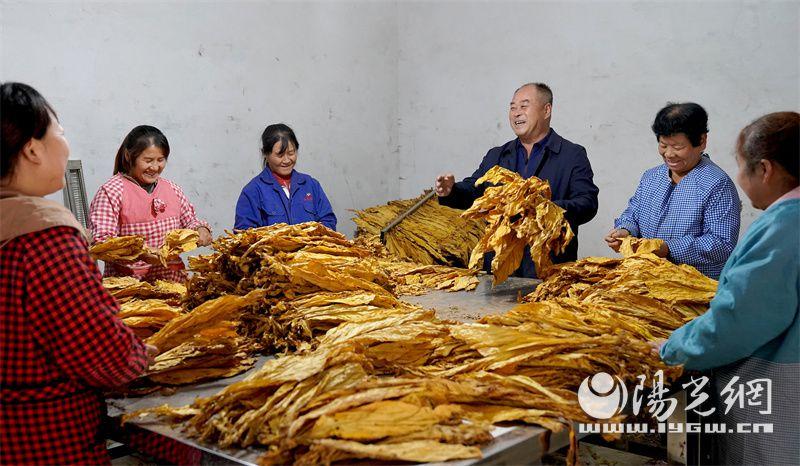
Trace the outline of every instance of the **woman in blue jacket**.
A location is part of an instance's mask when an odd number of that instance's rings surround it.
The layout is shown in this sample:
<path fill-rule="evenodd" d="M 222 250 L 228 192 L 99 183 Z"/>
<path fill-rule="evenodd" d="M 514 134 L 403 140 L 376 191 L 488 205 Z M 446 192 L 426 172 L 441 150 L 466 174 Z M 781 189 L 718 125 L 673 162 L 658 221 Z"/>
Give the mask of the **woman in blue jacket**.
<path fill-rule="evenodd" d="M 336 217 L 333 212 L 331 205 L 318 181 L 310 176 L 294 170 L 299 144 L 293 130 L 285 124 L 268 125 L 262 135 L 263 171 L 249 182 L 242 190 L 236 206 L 235 229 L 245 229 L 281 223 L 296 224 L 311 221 L 319 222 L 332 230 L 336 229 Z"/>

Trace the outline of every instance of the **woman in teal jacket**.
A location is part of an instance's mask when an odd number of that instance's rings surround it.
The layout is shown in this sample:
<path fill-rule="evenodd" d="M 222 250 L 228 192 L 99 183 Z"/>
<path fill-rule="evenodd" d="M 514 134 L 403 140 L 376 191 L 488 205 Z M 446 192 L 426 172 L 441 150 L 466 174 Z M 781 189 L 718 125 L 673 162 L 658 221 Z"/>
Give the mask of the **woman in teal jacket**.
<path fill-rule="evenodd" d="M 798 166 L 800 150 L 800 113 L 780 112 L 761 117 L 742 130 L 737 141 L 738 184 L 750 199 L 754 207 L 765 211 L 751 226 L 732 253 L 721 274 L 717 292 L 706 313 L 676 330 L 659 351 L 664 362 L 695 370 L 715 369 L 715 393 L 721 397 L 716 412 L 730 429 L 739 423 L 772 423 L 772 433 L 739 433 L 719 435 L 720 459 L 722 464 L 800 464 L 800 323 L 798 319 L 800 288 L 800 173 Z M 739 387 L 758 379 L 770 381 L 770 394 L 763 393 L 761 398 L 735 402 L 728 406 Z M 772 405 L 766 407 L 768 394 Z"/>

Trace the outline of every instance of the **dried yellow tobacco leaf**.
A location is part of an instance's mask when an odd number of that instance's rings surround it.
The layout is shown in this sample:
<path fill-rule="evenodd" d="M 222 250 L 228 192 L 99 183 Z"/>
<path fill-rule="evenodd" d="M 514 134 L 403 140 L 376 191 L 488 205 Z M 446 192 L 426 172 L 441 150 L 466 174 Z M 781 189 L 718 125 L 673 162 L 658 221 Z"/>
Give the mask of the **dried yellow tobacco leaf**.
<path fill-rule="evenodd" d="M 458 459 L 478 458 L 482 456 L 479 448 L 472 446 L 456 445 L 427 440 L 422 440 L 390 444 L 367 444 L 351 441 L 331 439 L 322 439 L 314 442 L 314 446 L 307 457 L 299 459 L 297 464 L 318 464 L 319 460 L 334 452 L 345 454 L 335 456 L 337 460 L 352 458 L 368 458 L 380 460 L 395 460 L 421 462 L 440 462 Z"/>
<path fill-rule="evenodd" d="M 172 306 L 164 300 L 158 299 L 132 299 L 121 304 L 118 316 L 124 323 L 133 329 L 137 336 L 141 338 L 148 337 L 160 329 L 168 322 L 181 314 L 181 308 Z"/>
<path fill-rule="evenodd" d="M 622 238 L 619 251 L 625 258 L 637 254 L 641 254 L 654 253 L 660 249 L 665 243 L 663 240 L 655 238 L 638 238 L 630 236 Z"/>
<path fill-rule="evenodd" d="M 140 236 L 119 236 L 110 238 L 103 242 L 92 245 L 89 250 L 91 257 L 96 260 L 119 263 L 129 263 L 136 262 L 143 253 L 145 242 L 144 237 Z"/>
<path fill-rule="evenodd" d="M 166 266 L 168 261 L 177 259 L 181 253 L 192 251 L 198 247 L 199 235 L 197 231 L 189 229 L 177 229 L 169 232 L 165 235 L 164 244 L 159 248 L 158 253 L 162 265 Z"/>
<path fill-rule="evenodd" d="M 323 416 L 317 420 L 308 436 L 315 439 L 330 437 L 360 441 L 370 440 L 374 441 L 394 436 L 404 435 L 426 429 L 445 420 L 432 409 L 426 406 L 421 406 L 399 401 L 383 400 L 360 406 L 354 409 Z"/>
<path fill-rule="evenodd" d="M 150 380 L 159 384 L 172 385 L 180 385 L 233 376 L 238 374 L 252 367 L 255 359 L 248 356 L 246 352 L 240 349 L 242 342 L 232 322 L 220 322 L 204 329 L 178 345 L 166 351 L 159 353 L 145 375 Z"/>
<path fill-rule="evenodd" d="M 103 285 L 113 297 L 114 296 L 121 304 L 133 299 L 151 299 L 155 298 L 164 300 L 171 305 L 176 305 L 186 296 L 186 286 L 180 283 L 157 280 L 153 283 L 141 281 L 133 277 L 108 277 L 103 279 Z"/>
<path fill-rule="evenodd" d="M 147 343 L 156 346 L 162 353 L 175 347 L 197 334 L 202 330 L 211 327 L 220 322 L 236 319 L 240 311 L 247 306 L 251 305 L 263 298 L 263 291 L 255 290 L 245 296 L 227 295 L 204 303 L 188 313 L 170 321 L 164 328 L 146 340 Z"/>
<path fill-rule="evenodd" d="M 468 219 L 461 217 L 461 210 L 439 205 L 435 198 L 431 198 L 386 234 L 386 248 L 394 257 L 408 259 L 420 265 L 430 265 L 434 264 L 465 267 L 469 260 L 470 253 L 483 233 L 484 225 L 481 221 Z M 372 207 L 355 212 L 356 216 L 353 220 L 357 227 L 356 238 L 371 236 L 377 239 L 382 229 L 398 216 L 409 209 L 425 196 L 414 199 L 392 201 L 385 205 Z"/>
<path fill-rule="evenodd" d="M 552 265 L 550 253 L 561 254 L 574 236 L 570 227 L 564 216 L 565 211 L 552 202 L 549 184 L 535 177 L 524 179 L 517 174 L 499 166 L 494 166 L 482 177 L 476 181 L 476 185 L 487 183 L 495 185 L 487 188 L 484 193 L 463 215 L 466 218 L 487 220 L 488 224 L 485 233 L 473 250 L 469 264 L 470 268 L 478 266 L 485 252 L 495 251 L 491 266 L 494 277 L 493 284 L 501 283 L 520 266 L 526 245 L 530 247 L 530 253 L 537 270 L 543 273 Z"/>

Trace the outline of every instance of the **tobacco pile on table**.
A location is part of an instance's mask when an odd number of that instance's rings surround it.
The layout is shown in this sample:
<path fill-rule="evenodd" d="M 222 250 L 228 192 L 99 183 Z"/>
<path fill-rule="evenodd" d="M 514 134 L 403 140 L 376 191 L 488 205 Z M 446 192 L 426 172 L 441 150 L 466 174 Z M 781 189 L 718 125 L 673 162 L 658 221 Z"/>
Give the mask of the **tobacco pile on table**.
<path fill-rule="evenodd" d="M 715 283 L 688 266 L 677 266 L 647 253 L 623 259 L 592 258 L 554 267 L 546 281 L 524 302 L 502 316 L 489 316 L 476 323 L 458 324 L 437 319 L 433 312 L 403 302 L 394 295 L 400 286 L 386 258 L 317 224 L 281 225 L 230 234 L 214 242 L 216 253 L 191 260 L 199 274 L 190 280 L 186 303 L 207 302 L 173 321 L 148 341 L 170 348 L 153 375 L 174 383 L 183 376 L 172 361 L 197 348 L 185 343 L 199 335 L 214 335 L 204 346 L 227 334 L 239 347 L 285 352 L 240 382 L 184 408 L 161 407 L 149 411 L 183 423 L 189 434 L 207 442 L 234 449 L 259 444 L 267 449 L 261 464 L 314 464 L 361 458 L 413 461 L 440 461 L 481 456 L 478 447 L 491 439 L 490 425 L 502 421 L 527 422 L 558 431 L 571 422 L 588 421 L 578 404 L 575 392 L 583 379 L 604 370 L 631 382 L 662 368 L 669 379 L 680 374 L 680 368 L 666 368 L 647 344 L 699 314 L 713 296 Z M 228 312 L 208 310 L 216 299 L 237 298 L 249 301 Z"/>
<path fill-rule="evenodd" d="M 483 233 L 484 225 L 481 221 L 471 220 L 461 217 L 462 211 L 448 207 L 439 205 L 435 198 L 432 198 L 388 232 L 385 237 L 387 250 L 396 257 L 410 260 L 421 265 L 445 265 L 457 267 L 466 267 L 471 251 Z M 355 212 L 356 216 L 353 220 L 357 227 L 356 237 L 371 236 L 377 237 L 382 229 L 398 216 L 409 209 L 425 196 L 414 199 L 392 201 L 385 205 L 372 207 Z"/>
<path fill-rule="evenodd" d="M 651 254 L 640 254 L 621 259 L 590 257 L 571 263 L 554 266 L 546 280 L 535 288 L 534 292 L 525 297 L 526 301 L 537 302 L 563 297 L 573 298 L 586 304 L 601 303 L 623 312 L 627 309 L 641 309 L 643 315 L 652 315 L 657 318 L 668 313 L 673 314 L 672 329 L 704 312 L 716 291 L 717 282 L 705 276 L 694 268 L 685 264 L 677 265 Z"/>
<path fill-rule="evenodd" d="M 251 355 L 257 352 L 281 352 L 310 347 L 313 340 L 332 328 L 344 323 L 364 321 L 378 316 L 405 315 L 419 308 L 397 300 L 392 292 L 418 292 L 435 287 L 455 290 L 474 288 L 477 283 L 474 272 L 440 266 L 421 266 L 413 263 L 392 261 L 386 256 L 374 258 L 371 250 L 357 246 L 342 235 L 315 223 L 290 226 L 284 225 L 230 234 L 217 240 L 214 245 L 217 253 L 190 259 L 197 273 L 189 282 L 189 291 L 181 284 L 158 281 L 152 285 L 129 277 L 104 279 L 104 284 L 122 304 L 121 318 L 161 351 L 147 377 L 148 381 L 171 385 L 193 383 L 210 378 L 233 375 L 247 369 L 252 362 Z M 210 319 L 218 313 L 214 309 L 237 295 L 259 296 L 228 309 L 225 319 Z M 170 306 L 182 301 L 185 312 Z M 175 334 L 175 325 L 182 330 Z"/>

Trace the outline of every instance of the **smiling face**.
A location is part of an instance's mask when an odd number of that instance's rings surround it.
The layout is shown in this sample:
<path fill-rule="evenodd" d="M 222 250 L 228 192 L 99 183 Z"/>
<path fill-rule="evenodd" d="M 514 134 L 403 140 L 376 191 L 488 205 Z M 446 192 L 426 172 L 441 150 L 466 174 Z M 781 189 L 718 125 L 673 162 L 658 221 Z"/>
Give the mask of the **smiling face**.
<path fill-rule="evenodd" d="M 678 177 L 681 178 L 685 175 L 698 164 L 706 145 L 706 134 L 702 135 L 699 146 L 693 146 L 686 135 L 682 132 L 668 136 L 659 136 L 658 141 L 658 150 L 669 170 Z"/>
<path fill-rule="evenodd" d="M 509 121 L 512 129 L 522 142 L 527 143 L 531 143 L 535 142 L 546 134 L 550 127 L 549 123 L 552 109 L 552 105 L 548 102 L 543 102 L 539 91 L 533 86 L 524 86 L 515 93 L 510 104 L 509 113 Z"/>
<path fill-rule="evenodd" d="M 154 146 L 150 146 L 138 155 L 134 162 L 129 175 L 142 185 L 149 185 L 157 182 L 167 162 L 167 158 L 161 148 Z"/>
<path fill-rule="evenodd" d="M 297 153 L 296 148 L 292 142 L 288 142 L 288 146 L 285 151 L 281 152 L 283 148 L 280 140 L 273 145 L 271 153 L 266 156 L 267 164 L 272 172 L 284 177 L 290 176 L 297 160 Z"/>

